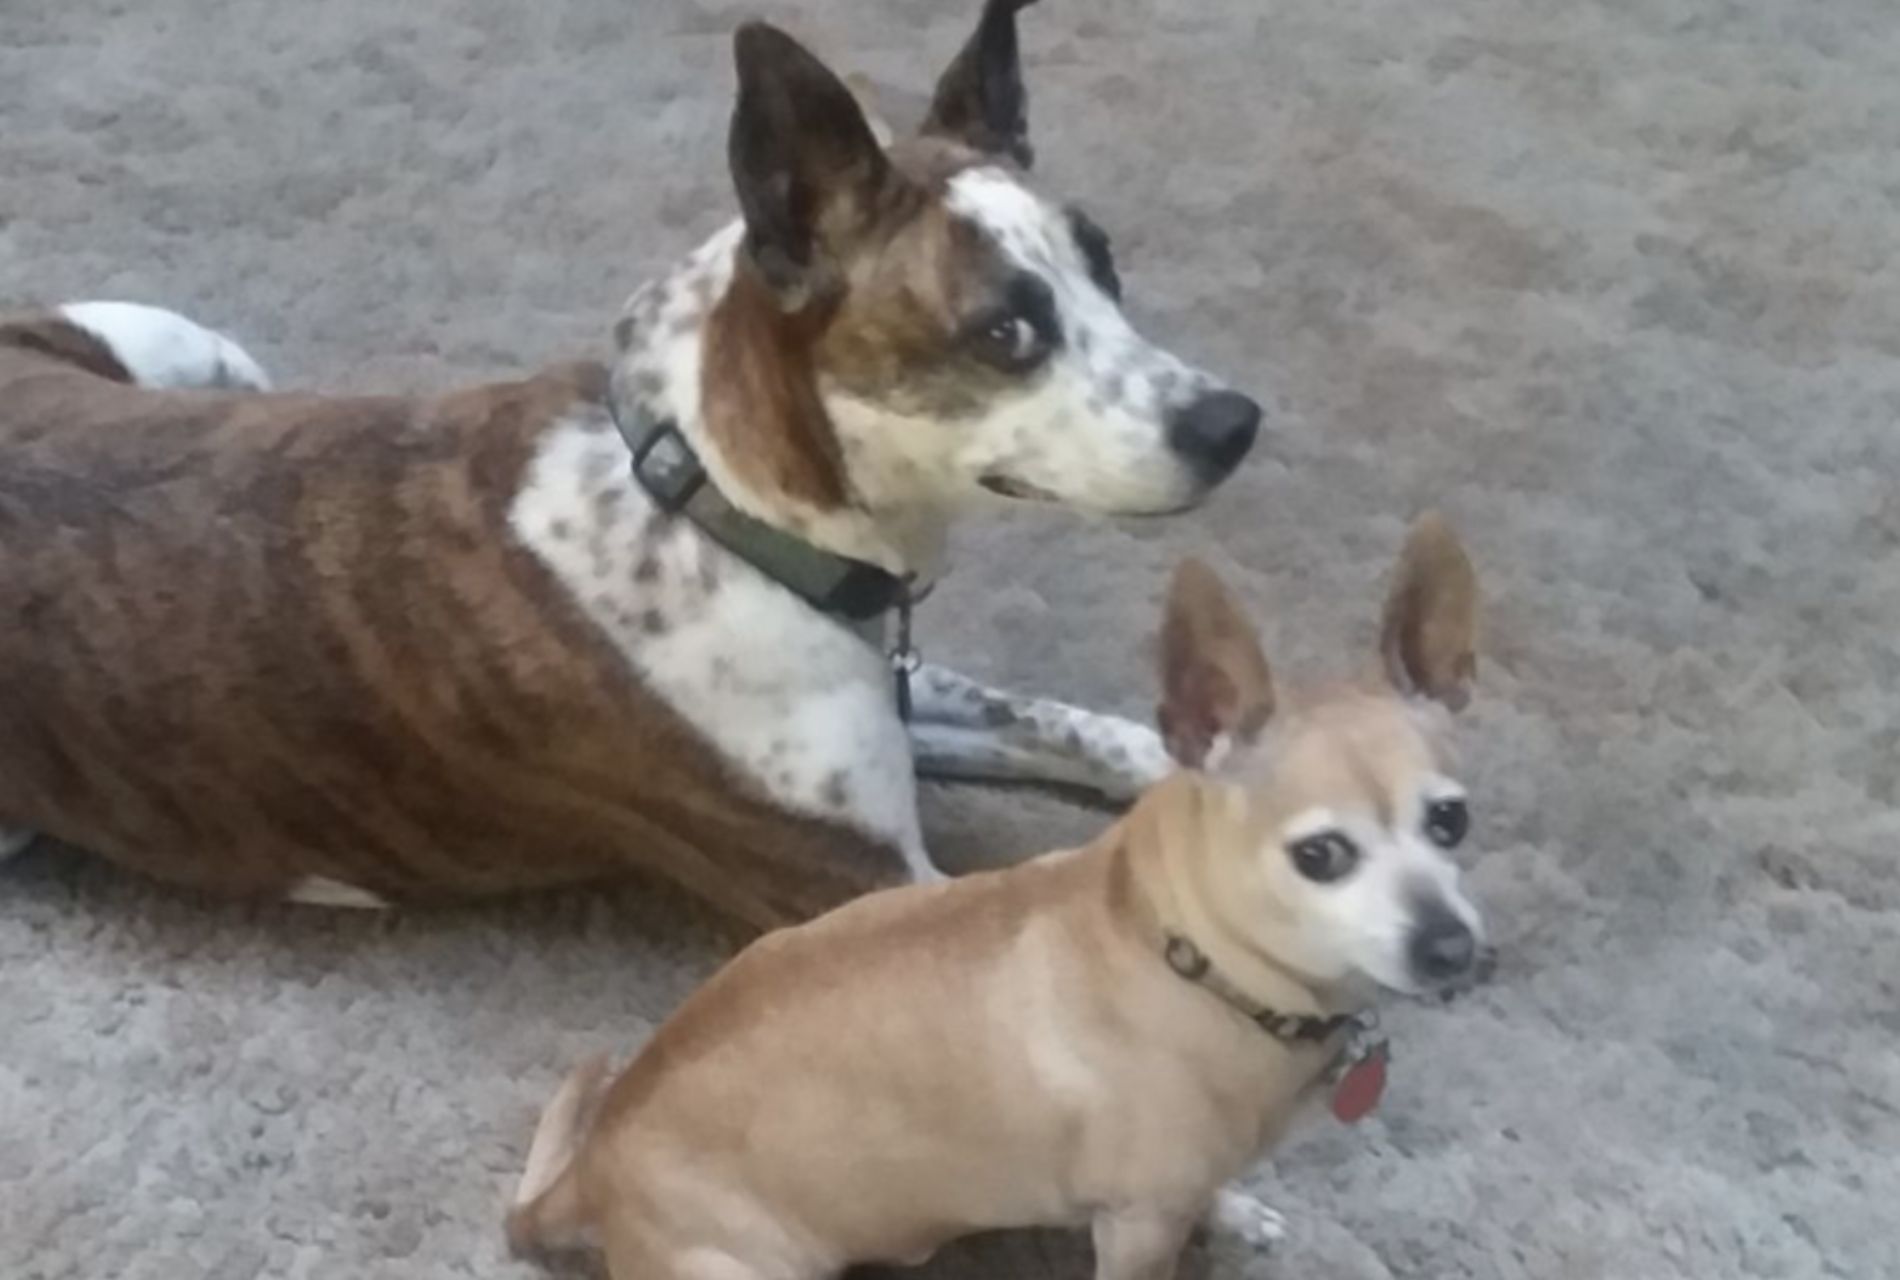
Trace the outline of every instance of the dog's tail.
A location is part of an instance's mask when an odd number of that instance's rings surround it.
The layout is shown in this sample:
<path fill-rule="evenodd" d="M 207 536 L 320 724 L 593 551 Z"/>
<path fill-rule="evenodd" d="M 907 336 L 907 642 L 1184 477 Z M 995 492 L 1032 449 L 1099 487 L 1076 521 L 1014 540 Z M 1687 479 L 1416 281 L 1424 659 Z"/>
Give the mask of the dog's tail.
<path fill-rule="evenodd" d="M 526 1167 L 505 1222 L 509 1245 L 517 1255 L 540 1250 L 572 1248 L 581 1245 L 587 1217 L 575 1174 L 575 1160 L 589 1128 L 608 1077 L 609 1060 L 605 1054 L 592 1057 L 571 1072 L 543 1113 L 532 1141 Z"/>

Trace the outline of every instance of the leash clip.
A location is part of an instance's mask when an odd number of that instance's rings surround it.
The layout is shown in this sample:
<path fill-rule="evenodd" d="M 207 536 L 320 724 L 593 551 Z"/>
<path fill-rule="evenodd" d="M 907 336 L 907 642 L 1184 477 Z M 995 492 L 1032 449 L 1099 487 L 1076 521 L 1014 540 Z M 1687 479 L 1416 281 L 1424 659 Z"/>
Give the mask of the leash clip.
<path fill-rule="evenodd" d="M 664 514 L 675 515 L 682 511 L 707 481 L 707 474 L 676 425 L 670 421 L 654 423 L 645 420 L 644 411 L 642 417 L 647 433 L 633 446 L 632 469 L 636 479 Z"/>
<path fill-rule="evenodd" d="M 1330 1074 L 1332 1080 L 1336 1083 L 1344 1079 L 1355 1067 L 1374 1057 L 1390 1060 L 1389 1039 L 1377 1035 L 1380 1024 L 1377 1012 L 1368 1010 L 1351 1016 L 1346 1026 L 1347 1037 Z"/>
<path fill-rule="evenodd" d="M 921 655 L 912 642 L 912 612 L 915 599 L 913 588 L 914 575 L 905 575 L 896 605 L 897 635 L 888 655 L 893 677 L 896 706 L 901 722 L 909 724 L 913 715 L 912 678 L 921 665 Z"/>

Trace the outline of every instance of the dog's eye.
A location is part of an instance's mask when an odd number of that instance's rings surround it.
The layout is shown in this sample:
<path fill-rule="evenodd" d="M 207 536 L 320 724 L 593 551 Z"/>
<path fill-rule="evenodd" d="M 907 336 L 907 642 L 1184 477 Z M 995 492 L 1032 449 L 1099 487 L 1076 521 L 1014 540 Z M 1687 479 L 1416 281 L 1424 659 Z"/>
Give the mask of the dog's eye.
<path fill-rule="evenodd" d="M 1425 809 L 1424 832 L 1437 845 L 1446 849 L 1454 848 L 1463 840 L 1468 831 L 1470 821 L 1467 803 L 1461 798 L 1446 798 L 1430 802 Z"/>
<path fill-rule="evenodd" d="M 1039 339 L 1034 326 L 1021 317 L 1005 317 L 992 322 L 985 331 L 985 339 L 1000 353 L 1013 362 L 1024 362 L 1033 355 Z"/>
<path fill-rule="evenodd" d="M 1315 882 L 1326 883 L 1341 879 L 1355 868 L 1360 856 L 1359 847 L 1341 832 L 1329 831 L 1300 839 L 1289 844 L 1288 851 L 1297 870 L 1304 877 Z"/>
<path fill-rule="evenodd" d="M 977 358 L 1011 374 L 1028 374 L 1043 365 L 1061 343 L 1061 331 L 1053 290 L 1042 278 L 1026 271 L 1015 274 L 1006 284 L 994 306 L 973 316 L 968 323 L 966 340 Z"/>
<path fill-rule="evenodd" d="M 978 350 L 987 362 L 1010 372 L 1026 372 L 1038 365 L 1048 352 L 1049 346 L 1042 333 L 1031 320 L 1020 315 L 1007 313 L 995 316 L 985 321 L 977 334 Z"/>

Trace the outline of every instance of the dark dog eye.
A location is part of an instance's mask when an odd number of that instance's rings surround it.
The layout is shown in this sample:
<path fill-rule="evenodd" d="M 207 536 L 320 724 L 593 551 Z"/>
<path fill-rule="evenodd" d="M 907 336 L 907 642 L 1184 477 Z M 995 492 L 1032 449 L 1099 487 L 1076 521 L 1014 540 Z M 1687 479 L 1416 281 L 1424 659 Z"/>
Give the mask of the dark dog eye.
<path fill-rule="evenodd" d="M 968 326 L 968 338 L 977 357 L 1008 373 L 1026 374 L 1040 367 L 1060 344 L 1060 331 L 1053 292 L 1043 280 L 1029 273 L 1020 273 L 1010 281 L 1000 304 L 976 317 Z"/>
<path fill-rule="evenodd" d="M 1303 877 L 1322 884 L 1335 881 L 1349 874 L 1356 866 L 1361 853 L 1358 847 L 1348 836 L 1332 830 L 1304 838 L 1290 843 L 1288 850 L 1296 868 Z"/>
<path fill-rule="evenodd" d="M 1007 316 L 994 319 L 984 330 L 983 340 L 993 351 L 1001 363 L 1012 366 L 1021 366 L 1030 362 L 1036 353 L 1041 340 L 1034 326 L 1022 317 Z"/>
<path fill-rule="evenodd" d="M 1115 301 L 1120 302 L 1122 297 L 1122 287 L 1114 261 L 1110 238 L 1102 228 L 1080 210 L 1069 210 L 1069 217 L 1072 234 L 1094 283 Z"/>
<path fill-rule="evenodd" d="M 1456 847 L 1467 835 L 1470 820 L 1467 803 L 1461 798 L 1446 798 L 1430 802 L 1425 809 L 1424 832 L 1438 846 L 1448 849 Z"/>

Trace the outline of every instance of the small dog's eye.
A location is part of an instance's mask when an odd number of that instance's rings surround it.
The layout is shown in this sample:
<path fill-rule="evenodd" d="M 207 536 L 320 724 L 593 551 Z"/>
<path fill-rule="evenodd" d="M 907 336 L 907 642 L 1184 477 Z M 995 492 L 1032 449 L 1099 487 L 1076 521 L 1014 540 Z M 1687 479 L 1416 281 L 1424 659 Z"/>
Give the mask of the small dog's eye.
<path fill-rule="evenodd" d="M 1331 831 L 1303 838 L 1289 844 L 1288 850 L 1296 869 L 1307 879 L 1321 883 L 1336 881 L 1348 874 L 1356 867 L 1360 854 L 1358 846 L 1347 836 L 1339 832 Z"/>
<path fill-rule="evenodd" d="M 1423 829 L 1432 842 L 1443 848 L 1450 849 L 1461 843 L 1468 831 L 1470 821 L 1467 803 L 1461 798 L 1444 798 L 1427 804 Z"/>

